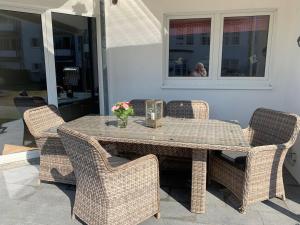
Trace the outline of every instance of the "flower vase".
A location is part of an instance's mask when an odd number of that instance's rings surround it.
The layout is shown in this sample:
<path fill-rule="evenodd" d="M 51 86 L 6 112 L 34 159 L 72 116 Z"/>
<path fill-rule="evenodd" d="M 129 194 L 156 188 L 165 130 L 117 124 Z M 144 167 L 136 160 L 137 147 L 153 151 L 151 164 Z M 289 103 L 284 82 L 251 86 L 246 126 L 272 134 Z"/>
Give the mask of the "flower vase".
<path fill-rule="evenodd" d="M 120 128 L 126 128 L 128 123 L 128 117 L 118 117 L 117 120 L 117 126 Z"/>

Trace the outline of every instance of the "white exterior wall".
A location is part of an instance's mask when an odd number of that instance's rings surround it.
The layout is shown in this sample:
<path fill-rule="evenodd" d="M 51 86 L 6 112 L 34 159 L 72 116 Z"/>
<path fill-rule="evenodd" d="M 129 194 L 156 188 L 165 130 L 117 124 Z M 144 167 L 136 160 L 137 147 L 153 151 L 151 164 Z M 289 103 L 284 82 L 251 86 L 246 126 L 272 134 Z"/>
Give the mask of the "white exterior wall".
<path fill-rule="evenodd" d="M 289 0 L 285 1 L 279 0 L 232 0 L 228 1 L 212 0 L 208 1 L 196 0 L 119 0 L 119 5 L 111 6 L 110 0 L 106 0 L 106 23 L 108 55 L 108 68 L 110 105 L 118 101 L 136 98 L 160 98 L 168 101 L 174 99 L 203 99 L 209 103 L 211 110 L 210 117 L 220 119 L 238 119 L 243 126 L 247 125 L 251 115 L 255 109 L 261 106 L 284 111 L 291 111 L 300 114 L 300 100 L 296 100 L 300 93 L 300 49 L 295 42 L 300 34 L 299 28 L 300 14 L 300 0 Z M 238 90 L 238 86 L 233 89 L 166 89 L 162 88 L 164 65 L 164 49 L 162 35 L 162 30 L 164 14 L 174 13 L 211 12 L 218 10 L 243 10 L 246 9 L 276 9 L 273 34 L 270 73 L 271 90 Z M 300 183 L 300 143 L 294 150 L 298 155 L 296 166 L 287 166 Z"/>
<path fill-rule="evenodd" d="M 287 70 L 286 86 L 285 103 L 285 107 L 290 111 L 296 113 L 300 116 L 300 48 L 295 46 L 290 48 L 289 49 L 289 53 L 287 57 L 290 62 L 290 69 Z M 292 19 L 289 21 L 288 26 L 290 26 L 294 29 L 291 29 L 289 35 L 291 43 L 300 36 L 299 22 L 300 20 L 300 8 L 299 4 L 295 7 L 291 7 L 289 13 L 293 15 Z M 289 170 L 300 183 L 300 138 L 298 138 L 296 145 L 289 151 L 296 154 L 295 158 L 296 160 L 295 164 L 287 161 L 286 165 Z"/>

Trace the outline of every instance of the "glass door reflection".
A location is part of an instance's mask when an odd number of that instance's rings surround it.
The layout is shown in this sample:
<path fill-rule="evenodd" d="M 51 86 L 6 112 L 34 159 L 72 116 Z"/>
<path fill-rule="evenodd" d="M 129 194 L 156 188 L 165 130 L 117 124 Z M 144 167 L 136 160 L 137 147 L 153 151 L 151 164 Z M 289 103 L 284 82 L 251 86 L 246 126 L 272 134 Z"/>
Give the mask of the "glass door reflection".
<path fill-rule="evenodd" d="M 96 22 L 94 18 L 54 13 L 52 14 L 53 26 L 53 32 L 55 56 L 56 76 L 57 83 L 58 105 L 63 117 L 66 121 L 69 121 L 88 114 L 99 114 L 99 100 L 98 95 L 99 89 L 98 82 L 97 59 L 96 32 Z"/>
<path fill-rule="evenodd" d="M 46 79 L 44 55 L 41 16 L 37 14 L 0 10 L 0 155 L 5 154 L 10 154 L 35 149 L 35 142 L 26 125 L 23 121 L 23 114 L 25 110 L 35 107 L 47 104 L 47 94 Z"/>

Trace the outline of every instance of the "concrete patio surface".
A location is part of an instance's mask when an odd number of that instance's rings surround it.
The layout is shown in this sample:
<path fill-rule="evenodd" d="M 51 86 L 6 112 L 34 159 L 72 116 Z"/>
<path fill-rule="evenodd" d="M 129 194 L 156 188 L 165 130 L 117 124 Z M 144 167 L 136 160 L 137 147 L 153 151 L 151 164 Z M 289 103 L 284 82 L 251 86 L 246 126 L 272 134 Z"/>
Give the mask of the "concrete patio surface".
<path fill-rule="evenodd" d="M 143 225 L 210 225 L 291 225 L 300 224 L 300 187 L 290 175 L 285 172 L 285 181 L 287 194 L 287 198 L 286 202 L 276 199 L 252 205 L 249 209 L 246 215 L 242 215 L 236 210 L 238 206 L 232 195 L 221 186 L 213 183 L 208 187 L 207 196 L 207 209 L 205 214 L 199 215 L 190 213 L 188 209 L 190 192 L 190 171 L 169 171 L 161 171 L 161 219 L 151 218 L 143 223 Z M 75 187 L 68 185 L 58 185 L 47 183 L 38 184 L 38 180 L 39 166 L 37 161 L 29 165 L 16 164 L 0 168 L 0 225 L 74 225 L 82 224 L 77 220 L 73 221 L 71 218 L 71 206 L 73 202 L 75 194 Z"/>

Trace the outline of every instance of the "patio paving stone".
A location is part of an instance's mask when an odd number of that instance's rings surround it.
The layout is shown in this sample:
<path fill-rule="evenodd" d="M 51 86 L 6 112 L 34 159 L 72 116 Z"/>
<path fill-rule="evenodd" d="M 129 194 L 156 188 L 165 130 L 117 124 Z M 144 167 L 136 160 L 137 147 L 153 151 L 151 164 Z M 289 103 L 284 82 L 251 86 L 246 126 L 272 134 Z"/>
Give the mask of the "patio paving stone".
<path fill-rule="evenodd" d="M 153 217 L 141 224 L 144 225 L 242 225 L 293 225 L 300 224 L 300 187 L 294 179 L 287 173 L 285 173 L 288 200 L 284 202 L 276 198 L 271 200 L 251 205 L 246 215 L 242 215 L 236 210 L 238 204 L 234 197 L 225 189 L 222 186 L 215 183 L 210 184 L 207 193 L 207 200 L 206 213 L 198 215 L 190 212 L 188 208 L 190 204 L 189 200 L 190 192 L 189 188 L 190 184 L 190 171 L 161 171 L 161 188 L 160 192 L 161 202 L 161 219 L 158 220 Z M 17 165 L 0 168 L 0 225 L 80 225 L 80 221 L 71 219 L 71 205 L 73 204 L 75 193 L 75 187 L 69 185 L 45 183 L 38 185 L 38 174 L 39 168 L 37 161 L 32 165 Z"/>

